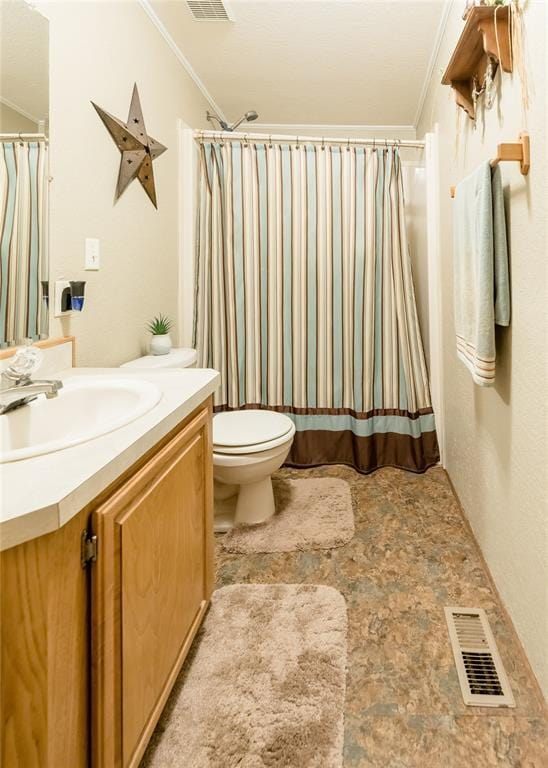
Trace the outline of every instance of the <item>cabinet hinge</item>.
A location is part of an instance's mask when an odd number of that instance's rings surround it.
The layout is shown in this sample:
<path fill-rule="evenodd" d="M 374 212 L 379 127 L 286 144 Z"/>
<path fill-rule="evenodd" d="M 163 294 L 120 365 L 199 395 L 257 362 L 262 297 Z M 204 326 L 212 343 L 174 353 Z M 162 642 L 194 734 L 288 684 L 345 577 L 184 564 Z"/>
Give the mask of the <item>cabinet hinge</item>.
<path fill-rule="evenodd" d="M 83 569 L 91 562 L 95 562 L 97 559 L 97 536 L 89 533 L 87 530 L 83 530 L 81 537 L 81 564 Z"/>

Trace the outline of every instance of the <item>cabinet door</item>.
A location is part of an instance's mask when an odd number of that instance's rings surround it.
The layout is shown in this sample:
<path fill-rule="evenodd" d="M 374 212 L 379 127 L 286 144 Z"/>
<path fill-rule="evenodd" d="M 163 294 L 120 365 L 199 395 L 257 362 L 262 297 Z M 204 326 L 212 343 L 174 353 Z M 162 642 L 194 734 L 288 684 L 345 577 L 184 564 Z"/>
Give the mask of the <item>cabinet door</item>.
<path fill-rule="evenodd" d="M 92 606 L 93 764 L 102 768 L 137 766 L 205 611 L 212 590 L 212 453 L 210 437 L 210 411 L 205 408 L 118 491 L 92 515 L 93 527 L 98 539 L 98 556 L 92 579 Z"/>

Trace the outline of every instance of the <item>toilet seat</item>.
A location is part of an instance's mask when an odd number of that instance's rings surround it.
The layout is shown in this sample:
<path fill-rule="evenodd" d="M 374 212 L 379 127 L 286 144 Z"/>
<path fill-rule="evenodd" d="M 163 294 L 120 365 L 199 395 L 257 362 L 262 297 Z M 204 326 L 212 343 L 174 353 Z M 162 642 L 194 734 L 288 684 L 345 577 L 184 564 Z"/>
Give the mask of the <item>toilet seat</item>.
<path fill-rule="evenodd" d="M 214 453 L 226 455 L 251 454 L 269 450 L 285 443 L 292 438 L 295 432 L 295 426 L 292 420 L 283 414 L 266 410 L 244 410 L 219 413 L 213 418 L 213 449 Z"/>

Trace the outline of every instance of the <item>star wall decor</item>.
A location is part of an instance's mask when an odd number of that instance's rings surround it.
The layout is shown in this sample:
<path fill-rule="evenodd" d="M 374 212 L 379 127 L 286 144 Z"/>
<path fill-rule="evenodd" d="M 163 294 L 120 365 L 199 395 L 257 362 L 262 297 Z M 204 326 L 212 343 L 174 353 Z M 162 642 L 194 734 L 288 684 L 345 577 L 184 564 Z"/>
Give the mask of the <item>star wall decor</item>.
<path fill-rule="evenodd" d="M 133 90 L 127 123 L 115 117 L 91 102 L 121 153 L 120 165 L 115 196 L 115 201 L 119 198 L 131 182 L 137 177 L 156 209 L 157 203 L 153 170 L 153 161 L 168 149 L 151 137 L 147 135 L 136 83 Z"/>

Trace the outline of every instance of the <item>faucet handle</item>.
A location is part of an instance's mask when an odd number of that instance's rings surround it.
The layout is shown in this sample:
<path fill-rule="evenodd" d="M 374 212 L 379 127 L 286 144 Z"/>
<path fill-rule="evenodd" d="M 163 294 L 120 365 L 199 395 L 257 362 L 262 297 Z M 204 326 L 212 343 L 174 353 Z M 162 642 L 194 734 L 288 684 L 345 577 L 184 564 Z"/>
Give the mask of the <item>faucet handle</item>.
<path fill-rule="evenodd" d="M 16 352 L 9 367 L 4 371 L 9 377 L 18 378 L 29 378 L 41 366 L 43 359 L 43 352 L 37 347 L 32 345 L 19 348 Z"/>

